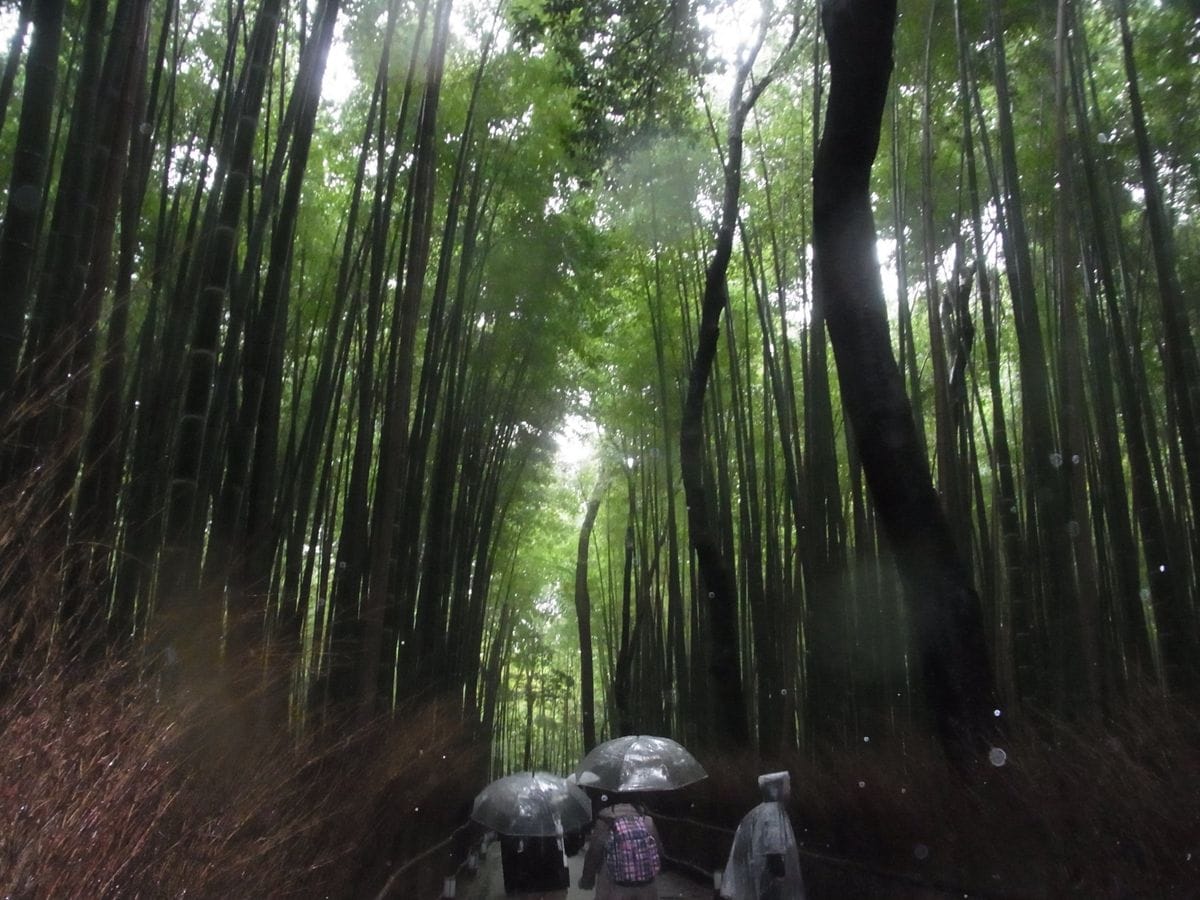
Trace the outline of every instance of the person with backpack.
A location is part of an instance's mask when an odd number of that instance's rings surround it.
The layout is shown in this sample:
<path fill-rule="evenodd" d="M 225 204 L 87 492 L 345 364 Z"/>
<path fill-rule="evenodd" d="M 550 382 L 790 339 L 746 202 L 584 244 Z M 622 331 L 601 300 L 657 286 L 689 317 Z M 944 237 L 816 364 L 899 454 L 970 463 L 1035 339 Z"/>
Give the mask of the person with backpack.
<path fill-rule="evenodd" d="M 661 841 L 653 819 L 622 797 L 613 797 L 613 804 L 600 811 L 589 840 L 579 887 L 585 890 L 595 887 L 595 900 L 658 900 L 657 877 L 661 869 Z"/>
<path fill-rule="evenodd" d="M 743 818 L 735 834 L 728 862 L 722 880 L 720 895 L 725 900 L 804 900 L 805 896 L 799 861 L 798 847 L 787 809 L 790 792 L 790 777 L 787 771 L 759 776 L 758 783 L 764 800 Z"/>

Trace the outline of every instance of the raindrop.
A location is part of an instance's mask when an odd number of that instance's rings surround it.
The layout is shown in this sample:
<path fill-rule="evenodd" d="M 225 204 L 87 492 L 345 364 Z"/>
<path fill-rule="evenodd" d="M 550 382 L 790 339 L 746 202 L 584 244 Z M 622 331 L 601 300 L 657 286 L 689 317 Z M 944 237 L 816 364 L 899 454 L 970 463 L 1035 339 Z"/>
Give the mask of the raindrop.
<path fill-rule="evenodd" d="M 788 692 L 786 688 L 780 690 L 780 695 L 783 696 L 787 696 Z"/>
<path fill-rule="evenodd" d="M 1050 454 L 1049 460 L 1052 467 L 1056 468 L 1060 468 L 1063 462 L 1062 455 L 1056 452 Z"/>
<path fill-rule="evenodd" d="M 1142 588 L 1139 593 L 1140 599 L 1143 601 L 1149 601 L 1151 594 L 1149 588 Z"/>
<path fill-rule="evenodd" d="M 1000 767 L 1004 766 L 1007 760 L 1007 753 L 1002 749 L 994 746 L 989 752 L 988 757 L 991 764 L 996 767 Z"/>
<path fill-rule="evenodd" d="M 915 845 L 913 853 L 918 860 L 924 860 L 928 858 L 930 853 L 929 848 L 925 845 L 920 843 Z"/>
<path fill-rule="evenodd" d="M 1071 460 L 1073 465 L 1079 465 L 1081 461 L 1081 458 L 1079 454 L 1072 454 Z"/>
<path fill-rule="evenodd" d="M 1158 568 L 1160 573 L 1165 573 L 1167 568 L 1165 564 L 1160 564 Z"/>
<path fill-rule="evenodd" d="M 996 708 L 993 712 L 994 717 L 1000 717 L 1002 713 L 1000 709 Z"/>
<path fill-rule="evenodd" d="M 708 598 L 710 599 L 714 599 L 715 597 L 715 593 L 711 591 L 709 592 L 708 593 Z"/>
<path fill-rule="evenodd" d="M 870 740 L 869 736 L 864 736 L 863 738 L 863 742 L 865 743 L 869 743 L 871 741 Z"/>
<path fill-rule="evenodd" d="M 907 793 L 907 789 L 903 787 L 901 789 L 901 794 L 905 794 Z"/>
<path fill-rule="evenodd" d="M 859 781 L 858 784 L 859 788 L 865 788 L 865 781 Z"/>

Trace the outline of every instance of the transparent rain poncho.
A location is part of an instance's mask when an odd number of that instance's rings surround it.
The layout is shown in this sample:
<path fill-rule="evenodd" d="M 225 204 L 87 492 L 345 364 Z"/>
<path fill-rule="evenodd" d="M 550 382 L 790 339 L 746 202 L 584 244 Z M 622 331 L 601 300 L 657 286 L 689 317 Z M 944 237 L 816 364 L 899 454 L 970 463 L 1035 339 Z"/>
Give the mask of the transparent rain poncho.
<path fill-rule="evenodd" d="M 761 776 L 758 782 L 765 800 L 744 817 L 737 829 L 722 882 L 721 897 L 731 900 L 805 900 L 797 844 L 785 805 L 790 789 L 788 772 L 779 772 Z"/>

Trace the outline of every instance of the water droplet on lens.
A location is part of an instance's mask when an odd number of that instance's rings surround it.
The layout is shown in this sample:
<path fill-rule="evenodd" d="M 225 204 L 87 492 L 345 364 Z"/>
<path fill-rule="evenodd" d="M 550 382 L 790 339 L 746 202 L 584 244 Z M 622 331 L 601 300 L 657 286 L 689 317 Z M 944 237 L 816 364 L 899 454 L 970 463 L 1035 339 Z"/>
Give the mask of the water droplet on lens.
<path fill-rule="evenodd" d="M 1002 748 L 995 747 L 990 750 L 988 755 L 989 761 L 993 766 L 998 767 L 1004 766 L 1007 760 L 1007 754 Z"/>

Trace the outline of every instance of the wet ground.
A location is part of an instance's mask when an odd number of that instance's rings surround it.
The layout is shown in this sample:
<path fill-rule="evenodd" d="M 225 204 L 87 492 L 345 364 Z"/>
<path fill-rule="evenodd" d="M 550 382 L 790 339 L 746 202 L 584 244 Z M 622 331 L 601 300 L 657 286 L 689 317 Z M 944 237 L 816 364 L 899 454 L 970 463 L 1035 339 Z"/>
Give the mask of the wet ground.
<path fill-rule="evenodd" d="M 503 900 L 507 896 L 504 891 L 499 844 L 492 844 L 477 875 L 471 879 L 459 877 L 457 895 L 458 900 Z M 711 885 L 701 885 L 680 875 L 670 872 L 664 872 L 658 878 L 659 900 L 711 900 L 712 890 Z M 584 855 L 582 851 L 568 860 L 572 886 L 569 890 L 542 894 L 524 894 L 512 895 L 523 900 L 535 900 L 540 897 L 546 900 L 590 900 L 595 892 L 591 890 L 580 890 L 577 886 L 581 874 Z"/>

